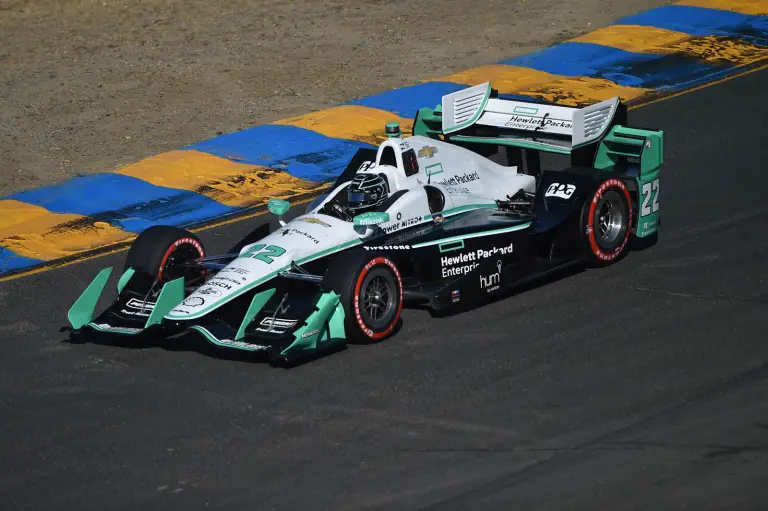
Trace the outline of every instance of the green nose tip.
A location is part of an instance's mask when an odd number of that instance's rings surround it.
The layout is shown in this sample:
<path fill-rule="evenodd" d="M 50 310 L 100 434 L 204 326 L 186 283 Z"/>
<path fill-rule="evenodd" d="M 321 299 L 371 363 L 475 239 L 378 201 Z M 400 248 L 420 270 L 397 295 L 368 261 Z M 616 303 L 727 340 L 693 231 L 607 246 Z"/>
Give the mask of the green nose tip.
<path fill-rule="evenodd" d="M 388 138 L 393 138 L 400 137 L 402 134 L 399 124 L 396 122 L 391 122 L 386 124 L 385 129 L 386 134 Z"/>

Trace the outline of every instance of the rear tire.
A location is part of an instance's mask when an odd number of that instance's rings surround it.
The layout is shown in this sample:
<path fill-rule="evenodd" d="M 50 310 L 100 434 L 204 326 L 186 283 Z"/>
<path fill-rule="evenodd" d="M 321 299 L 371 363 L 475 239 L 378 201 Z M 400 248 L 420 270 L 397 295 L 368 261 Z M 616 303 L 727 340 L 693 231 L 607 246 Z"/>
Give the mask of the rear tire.
<path fill-rule="evenodd" d="M 206 256 L 202 243 L 196 235 L 187 230 L 177 227 L 160 225 L 151 227 L 142 232 L 133 243 L 126 257 L 125 264 L 125 270 L 132 268 L 136 271 L 126 287 L 132 291 L 142 293 L 149 292 L 154 285 L 158 291 L 162 286 L 156 284 L 162 284 L 181 277 L 199 276 L 202 270 L 182 267 L 177 266 L 181 262 Z"/>
<path fill-rule="evenodd" d="M 619 179 L 611 178 L 603 181 L 598 187 L 591 198 L 583 203 L 580 224 L 586 247 L 586 256 L 589 263 L 595 266 L 606 266 L 613 263 L 625 254 L 630 237 L 632 224 L 632 203 L 629 191 L 625 183 Z"/>
<path fill-rule="evenodd" d="M 384 340 L 392 334 L 400 319 L 403 301 L 403 287 L 399 271 L 393 261 L 385 255 L 375 253 L 354 251 L 332 258 L 324 277 L 324 286 L 339 294 L 345 314 L 345 333 L 349 341 L 361 343 L 374 343 Z"/>

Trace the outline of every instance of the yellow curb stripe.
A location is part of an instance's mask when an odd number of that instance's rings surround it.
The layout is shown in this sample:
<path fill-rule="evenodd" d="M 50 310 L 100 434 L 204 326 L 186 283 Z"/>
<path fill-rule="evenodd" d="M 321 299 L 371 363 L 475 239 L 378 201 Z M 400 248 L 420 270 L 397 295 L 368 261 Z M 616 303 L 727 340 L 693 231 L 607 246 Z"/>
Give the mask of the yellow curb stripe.
<path fill-rule="evenodd" d="M 680 32 L 646 26 L 626 25 L 615 25 L 602 28 L 573 40 L 573 42 L 592 43 L 638 53 L 670 54 L 675 53 L 715 64 L 726 61 L 735 66 L 749 65 L 768 56 L 768 48 L 762 48 L 745 41 L 722 36 L 706 36 L 696 37 Z"/>
<path fill-rule="evenodd" d="M 132 233 L 128 233 L 109 224 L 79 215 L 54 213 L 38 206 L 15 200 L 0 200 L 0 245 L 1 245 L 24 257 L 47 260 L 71 256 L 81 252 L 128 240 L 136 236 Z"/>
<path fill-rule="evenodd" d="M 517 94 L 539 98 L 546 101 L 572 106 L 588 104 L 618 96 L 624 101 L 633 100 L 651 92 L 651 89 L 623 86 L 606 79 L 590 77 L 570 77 L 553 74 L 525 67 L 501 64 L 494 64 L 474 68 L 437 79 L 471 86 L 490 81 L 493 87 L 503 94 Z"/>
<path fill-rule="evenodd" d="M 114 172 L 140 179 L 151 184 L 199 193 L 227 206 L 246 207 L 261 205 L 271 198 L 289 198 L 317 188 L 320 184 L 298 178 L 284 171 L 263 166 L 236 162 L 210 154 L 193 150 L 177 150 L 156 155 L 125 167 Z"/>
<path fill-rule="evenodd" d="M 356 105 L 343 105 L 300 116 L 279 120 L 273 124 L 288 125 L 310 130 L 328 137 L 352 140 L 374 145 L 378 145 L 386 139 L 385 125 L 390 122 L 396 122 L 400 124 L 405 136 L 409 136 L 412 129 L 412 119 L 406 119 L 394 113 L 375 108 Z"/>

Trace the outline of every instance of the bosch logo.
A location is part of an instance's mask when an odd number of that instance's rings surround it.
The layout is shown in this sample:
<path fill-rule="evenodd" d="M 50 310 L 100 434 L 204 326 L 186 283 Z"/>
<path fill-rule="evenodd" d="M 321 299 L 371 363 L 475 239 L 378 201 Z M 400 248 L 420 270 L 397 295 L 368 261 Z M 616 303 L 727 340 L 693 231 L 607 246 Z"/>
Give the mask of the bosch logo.
<path fill-rule="evenodd" d="M 202 288 L 198 290 L 199 295 L 200 294 L 212 296 L 221 296 L 222 292 L 217 289 L 208 287 L 206 288 Z"/>

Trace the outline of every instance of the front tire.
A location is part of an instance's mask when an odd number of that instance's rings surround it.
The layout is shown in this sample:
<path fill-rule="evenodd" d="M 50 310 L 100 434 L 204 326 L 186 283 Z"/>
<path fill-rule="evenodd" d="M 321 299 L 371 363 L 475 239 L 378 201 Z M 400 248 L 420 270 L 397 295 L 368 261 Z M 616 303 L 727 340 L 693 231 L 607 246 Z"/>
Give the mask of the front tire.
<path fill-rule="evenodd" d="M 324 285 L 338 294 L 345 312 L 345 332 L 349 341 L 361 343 L 372 343 L 382 341 L 391 335 L 400 319 L 403 302 L 403 287 L 399 271 L 393 261 L 385 255 L 358 251 L 340 255 L 332 259 L 324 277 Z"/>
<path fill-rule="evenodd" d="M 133 243 L 126 257 L 125 264 L 125 270 L 132 267 L 136 272 L 127 285 L 128 289 L 135 292 L 146 293 L 154 289 L 159 290 L 163 284 L 183 276 L 187 278 L 200 275 L 201 270 L 182 267 L 177 263 L 206 256 L 202 243 L 196 235 L 189 231 L 178 227 L 158 225 L 150 227 L 141 233 Z"/>
<path fill-rule="evenodd" d="M 593 266 L 605 266 L 611 264 L 620 258 L 626 251 L 631 232 L 632 222 L 632 203 L 629 191 L 625 183 L 619 179 L 611 178 L 603 181 L 598 187 L 590 199 L 583 204 L 581 218 L 581 227 L 586 247 L 587 259 Z"/>

